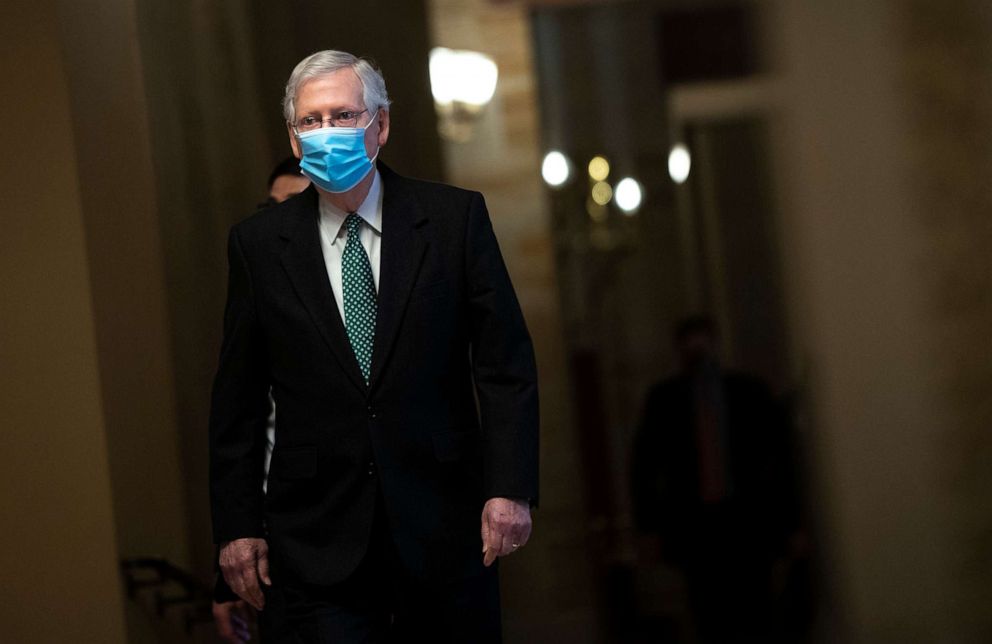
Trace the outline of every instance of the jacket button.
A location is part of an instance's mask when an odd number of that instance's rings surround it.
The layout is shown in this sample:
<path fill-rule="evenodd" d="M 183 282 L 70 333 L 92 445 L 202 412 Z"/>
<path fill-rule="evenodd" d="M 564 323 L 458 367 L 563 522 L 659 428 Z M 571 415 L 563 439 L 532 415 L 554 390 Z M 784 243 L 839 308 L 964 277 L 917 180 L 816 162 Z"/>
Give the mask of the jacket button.
<path fill-rule="evenodd" d="M 373 477 L 375 472 L 374 467 L 374 461 L 370 461 L 368 465 L 368 475 Z"/>
<path fill-rule="evenodd" d="M 367 409 L 368 411 L 369 417 L 372 419 L 376 419 L 377 415 L 375 410 L 373 406 L 369 405 Z"/>

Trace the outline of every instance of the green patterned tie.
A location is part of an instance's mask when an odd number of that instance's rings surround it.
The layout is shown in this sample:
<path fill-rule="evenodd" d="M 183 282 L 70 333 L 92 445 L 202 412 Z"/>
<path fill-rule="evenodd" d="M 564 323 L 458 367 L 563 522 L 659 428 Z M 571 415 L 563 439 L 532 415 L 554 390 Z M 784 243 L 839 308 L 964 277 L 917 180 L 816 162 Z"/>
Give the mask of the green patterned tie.
<path fill-rule="evenodd" d="M 368 256 L 360 240 L 360 231 L 362 220 L 356 213 L 350 213 L 345 221 L 348 233 L 345 247 L 342 256 L 342 282 L 345 325 L 349 340 L 367 385 L 369 384 L 371 363 L 377 308 L 376 293 L 371 266 Z"/>

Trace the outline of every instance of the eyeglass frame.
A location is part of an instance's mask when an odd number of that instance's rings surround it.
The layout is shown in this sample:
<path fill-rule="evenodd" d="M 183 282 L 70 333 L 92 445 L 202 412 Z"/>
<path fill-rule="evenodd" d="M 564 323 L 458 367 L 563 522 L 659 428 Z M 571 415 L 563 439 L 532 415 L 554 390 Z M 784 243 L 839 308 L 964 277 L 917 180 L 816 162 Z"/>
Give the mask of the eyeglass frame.
<path fill-rule="evenodd" d="M 369 112 L 369 108 L 366 107 L 360 111 L 354 113 L 354 123 L 350 125 L 338 125 L 334 124 L 334 119 L 340 119 L 340 114 L 352 113 L 352 110 L 342 110 L 337 116 L 333 115 L 325 119 L 321 114 L 319 122 L 315 123 L 313 127 L 305 128 L 299 124 L 303 119 L 310 118 L 318 119 L 316 115 L 310 114 L 302 117 L 295 123 L 290 124 L 293 129 L 296 133 L 313 131 L 324 128 L 326 123 L 330 123 L 329 127 L 337 127 L 352 128 L 358 126 L 358 122 L 362 114 Z"/>

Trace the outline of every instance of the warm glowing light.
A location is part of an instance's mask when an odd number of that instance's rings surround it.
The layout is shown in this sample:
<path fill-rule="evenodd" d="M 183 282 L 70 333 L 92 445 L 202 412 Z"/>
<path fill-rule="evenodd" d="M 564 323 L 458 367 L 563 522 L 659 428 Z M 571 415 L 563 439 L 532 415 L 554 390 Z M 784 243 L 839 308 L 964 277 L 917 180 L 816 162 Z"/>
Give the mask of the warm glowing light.
<path fill-rule="evenodd" d="M 568 181 L 570 174 L 570 163 L 566 156 L 561 152 L 556 150 L 552 150 L 546 154 L 542 164 L 542 176 L 548 185 L 554 187 L 560 187 Z"/>
<path fill-rule="evenodd" d="M 429 58 L 429 69 L 432 93 L 436 102 L 441 105 L 449 105 L 456 102 L 478 107 L 486 105 L 494 96 L 498 75 L 498 69 L 493 59 L 479 52 L 442 48 L 438 47 L 431 50 Z"/>
<path fill-rule="evenodd" d="M 639 182 L 632 178 L 626 177 L 617 184 L 615 192 L 615 199 L 618 207 L 624 212 L 628 214 L 632 214 L 636 212 L 641 204 L 643 196 L 643 191 Z"/>
<path fill-rule="evenodd" d="M 586 210 L 590 218 L 597 223 L 602 223 L 606 221 L 608 214 L 608 209 L 605 205 L 597 204 L 590 196 L 586 201 Z"/>
<path fill-rule="evenodd" d="M 691 164 L 691 157 L 688 148 L 683 144 L 680 143 L 673 146 L 668 157 L 668 166 L 670 176 L 674 182 L 681 184 L 685 182 L 689 175 Z"/>
<path fill-rule="evenodd" d="M 601 181 L 593 184 L 591 191 L 591 196 L 594 202 L 600 205 L 607 205 L 613 196 L 613 191 L 610 185 L 605 182 Z"/>
<path fill-rule="evenodd" d="M 610 169 L 609 161 L 602 156 L 595 156 L 590 161 L 588 165 L 588 172 L 590 177 L 595 181 L 601 182 L 606 180 L 609 175 Z"/>

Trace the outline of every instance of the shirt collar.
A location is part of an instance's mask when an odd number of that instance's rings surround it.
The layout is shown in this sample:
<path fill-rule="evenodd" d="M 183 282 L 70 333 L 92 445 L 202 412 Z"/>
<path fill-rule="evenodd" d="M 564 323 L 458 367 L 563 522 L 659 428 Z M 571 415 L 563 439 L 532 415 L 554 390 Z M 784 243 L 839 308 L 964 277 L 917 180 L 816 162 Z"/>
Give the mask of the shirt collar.
<path fill-rule="evenodd" d="M 356 212 L 375 232 L 381 235 L 382 213 L 382 186 L 379 171 L 375 168 L 373 180 L 366 198 L 359 207 Z M 331 239 L 336 239 L 349 213 L 334 205 L 322 195 L 320 195 L 319 202 L 320 217 L 331 235 Z"/>

